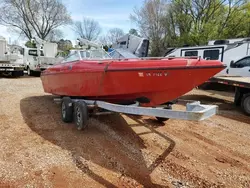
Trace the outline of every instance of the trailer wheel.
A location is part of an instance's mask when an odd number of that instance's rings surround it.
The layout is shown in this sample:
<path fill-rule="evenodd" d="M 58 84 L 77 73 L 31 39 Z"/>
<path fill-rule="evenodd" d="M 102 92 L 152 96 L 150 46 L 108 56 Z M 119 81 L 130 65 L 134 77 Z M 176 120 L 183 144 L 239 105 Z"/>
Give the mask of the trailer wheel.
<path fill-rule="evenodd" d="M 89 117 L 87 105 L 84 101 L 82 102 L 79 101 L 75 103 L 74 114 L 75 120 L 75 124 L 78 130 L 83 130 L 87 128 L 87 122 Z"/>
<path fill-rule="evenodd" d="M 241 102 L 241 106 L 243 110 L 246 115 L 250 115 L 250 94 L 245 94 L 245 96 L 244 94 Z"/>
<path fill-rule="evenodd" d="M 29 69 L 31 68 L 28 67 L 27 72 L 28 76 L 33 76 L 33 71 Z"/>
<path fill-rule="evenodd" d="M 73 101 L 69 98 L 71 97 L 63 97 L 61 105 L 61 116 L 63 121 L 67 123 L 69 123 L 73 121 Z"/>
<path fill-rule="evenodd" d="M 169 120 L 169 118 L 157 117 L 156 118 L 159 122 L 163 122 Z M 170 105 L 166 107 L 163 108 L 166 109 L 171 109 L 172 111 L 172 105 Z"/>

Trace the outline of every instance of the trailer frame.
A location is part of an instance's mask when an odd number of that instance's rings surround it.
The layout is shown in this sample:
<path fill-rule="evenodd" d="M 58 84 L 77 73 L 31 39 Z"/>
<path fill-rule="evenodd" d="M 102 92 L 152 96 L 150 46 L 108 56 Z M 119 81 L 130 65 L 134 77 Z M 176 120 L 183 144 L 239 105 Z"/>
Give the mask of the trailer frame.
<path fill-rule="evenodd" d="M 140 106 L 140 103 L 136 101 L 134 104 L 128 105 L 123 105 L 110 103 L 102 101 L 86 100 L 82 99 L 78 99 L 67 97 L 61 97 L 59 98 L 54 98 L 54 102 L 61 104 L 61 117 L 64 122 L 69 123 L 75 121 L 76 126 L 78 130 L 82 130 L 86 128 L 87 123 L 86 123 L 90 115 L 101 115 L 113 113 L 122 113 L 126 114 L 137 115 L 154 116 L 159 121 L 165 121 L 169 119 L 178 119 L 196 121 L 201 121 L 211 117 L 218 113 L 218 105 L 202 105 L 200 101 L 182 100 L 178 99 L 175 103 L 182 104 L 186 104 L 186 111 L 180 110 L 173 110 L 168 107 L 173 105 L 171 103 L 167 103 L 164 105 L 153 107 L 144 107 Z"/>

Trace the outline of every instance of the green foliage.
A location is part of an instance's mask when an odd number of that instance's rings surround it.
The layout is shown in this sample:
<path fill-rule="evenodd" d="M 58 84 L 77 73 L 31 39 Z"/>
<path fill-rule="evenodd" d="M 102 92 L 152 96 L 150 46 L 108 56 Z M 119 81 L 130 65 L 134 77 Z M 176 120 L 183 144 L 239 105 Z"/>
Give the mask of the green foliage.
<path fill-rule="evenodd" d="M 129 34 L 130 34 L 140 37 L 140 36 L 137 31 L 137 30 L 133 28 L 129 30 Z"/>
<path fill-rule="evenodd" d="M 152 56 L 159 56 L 163 54 L 164 50 L 170 47 L 177 47 L 185 45 L 202 45 L 207 44 L 208 40 L 222 39 L 244 37 L 250 37 L 250 2 L 244 1 L 234 1 L 230 0 L 226 1 L 222 0 L 173 0 L 169 1 L 161 0 L 145 0 L 141 8 L 136 10 L 135 11 L 131 18 L 136 23 L 142 34 L 150 39 L 150 51 Z"/>
<path fill-rule="evenodd" d="M 62 39 L 57 42 L 58 46 L 58 49 L 62 51 L 68 51 L 73 48 L 72 42 L 70 40 L 66 40 Z"/>
<path fill-rule="evenodd" d="M 31 48 L 36 48 L 36 45 L 30 41 L 27 41 L 25 44 L 26 47 Z"/>
<path fill-rule="evenodd" d="M 104 51 L 108 51 L 108 47 L 109 49 L 108 45 L 104 45 L 103 48 L 106 50 Z"/>

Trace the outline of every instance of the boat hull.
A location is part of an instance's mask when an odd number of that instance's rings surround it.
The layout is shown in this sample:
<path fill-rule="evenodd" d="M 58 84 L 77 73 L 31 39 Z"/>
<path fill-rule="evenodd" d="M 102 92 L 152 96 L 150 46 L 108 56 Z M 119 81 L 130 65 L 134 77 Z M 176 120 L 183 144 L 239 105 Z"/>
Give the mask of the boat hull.
<path fill-rule="evenodd" d="M 48 69 L 41 75 L 44 91 L 55 95 L 77 97 L 93 100 L 100 100 L 115 103 L 123 103 L 125 104 L 134 102 L 135 100 L 139 100 L 142 104 L 142 106 L 154 106 L 168 102 L 181 96 L 203 83 L 224 68 L 221 63 L 217 62 L 213 64 L 202 64 L 194 66 L 187 64 L 191 62 L 184 61 L 177 66 L 173 66 L 171 62 L 159 62 L 151 63 L 140 62 L 141 64 L 134 62 L 134 65 L 129 63 L 125 66 L 124 64 L 119 66 L 119 62 L 105 62 L 100 64 L 93 62 L 92 68 L 89 69 L 86 62 L 82 62 L 67 64 L 66 68 L 61 65 L 56 66 L 51 69 Z"/>

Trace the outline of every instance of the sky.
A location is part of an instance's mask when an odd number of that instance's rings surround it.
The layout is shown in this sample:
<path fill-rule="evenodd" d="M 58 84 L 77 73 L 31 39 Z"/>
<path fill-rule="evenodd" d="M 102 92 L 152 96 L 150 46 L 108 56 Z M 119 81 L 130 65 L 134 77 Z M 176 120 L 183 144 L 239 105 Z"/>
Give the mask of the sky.
<path fill-rule="evenodd" d="M 111 28 L 117 27 L 122 29 L 126 34 L 130 28 L 136 28 L 135 24 L 129 19 L 130 14 L 133 13 L 134 7 L 139 7 L 143 4 L 143 0 L 123 0 L 125 1 L 119 0 L 61 0 L 66 5 L 67 9 L 71 15 L 73 21 L 81 21 L 83 17 L 86 17 L 94 19 L 99 22 L 99 23 L 102 28 L 102 34 L 104 34 Z M 0 25 L 0 36 L 4 36 L 8 41 L 10 37 L 12 42 L 18 38 L 20 44 L 24 42 L 16 35 L 11 34 L 6 27 Z M 71 29 L 70 26 L 64 26 L 59 28 L 64 32 L 64 38 L 71 40 L 76 40 L 77 36 L 75 34 Z"/>

